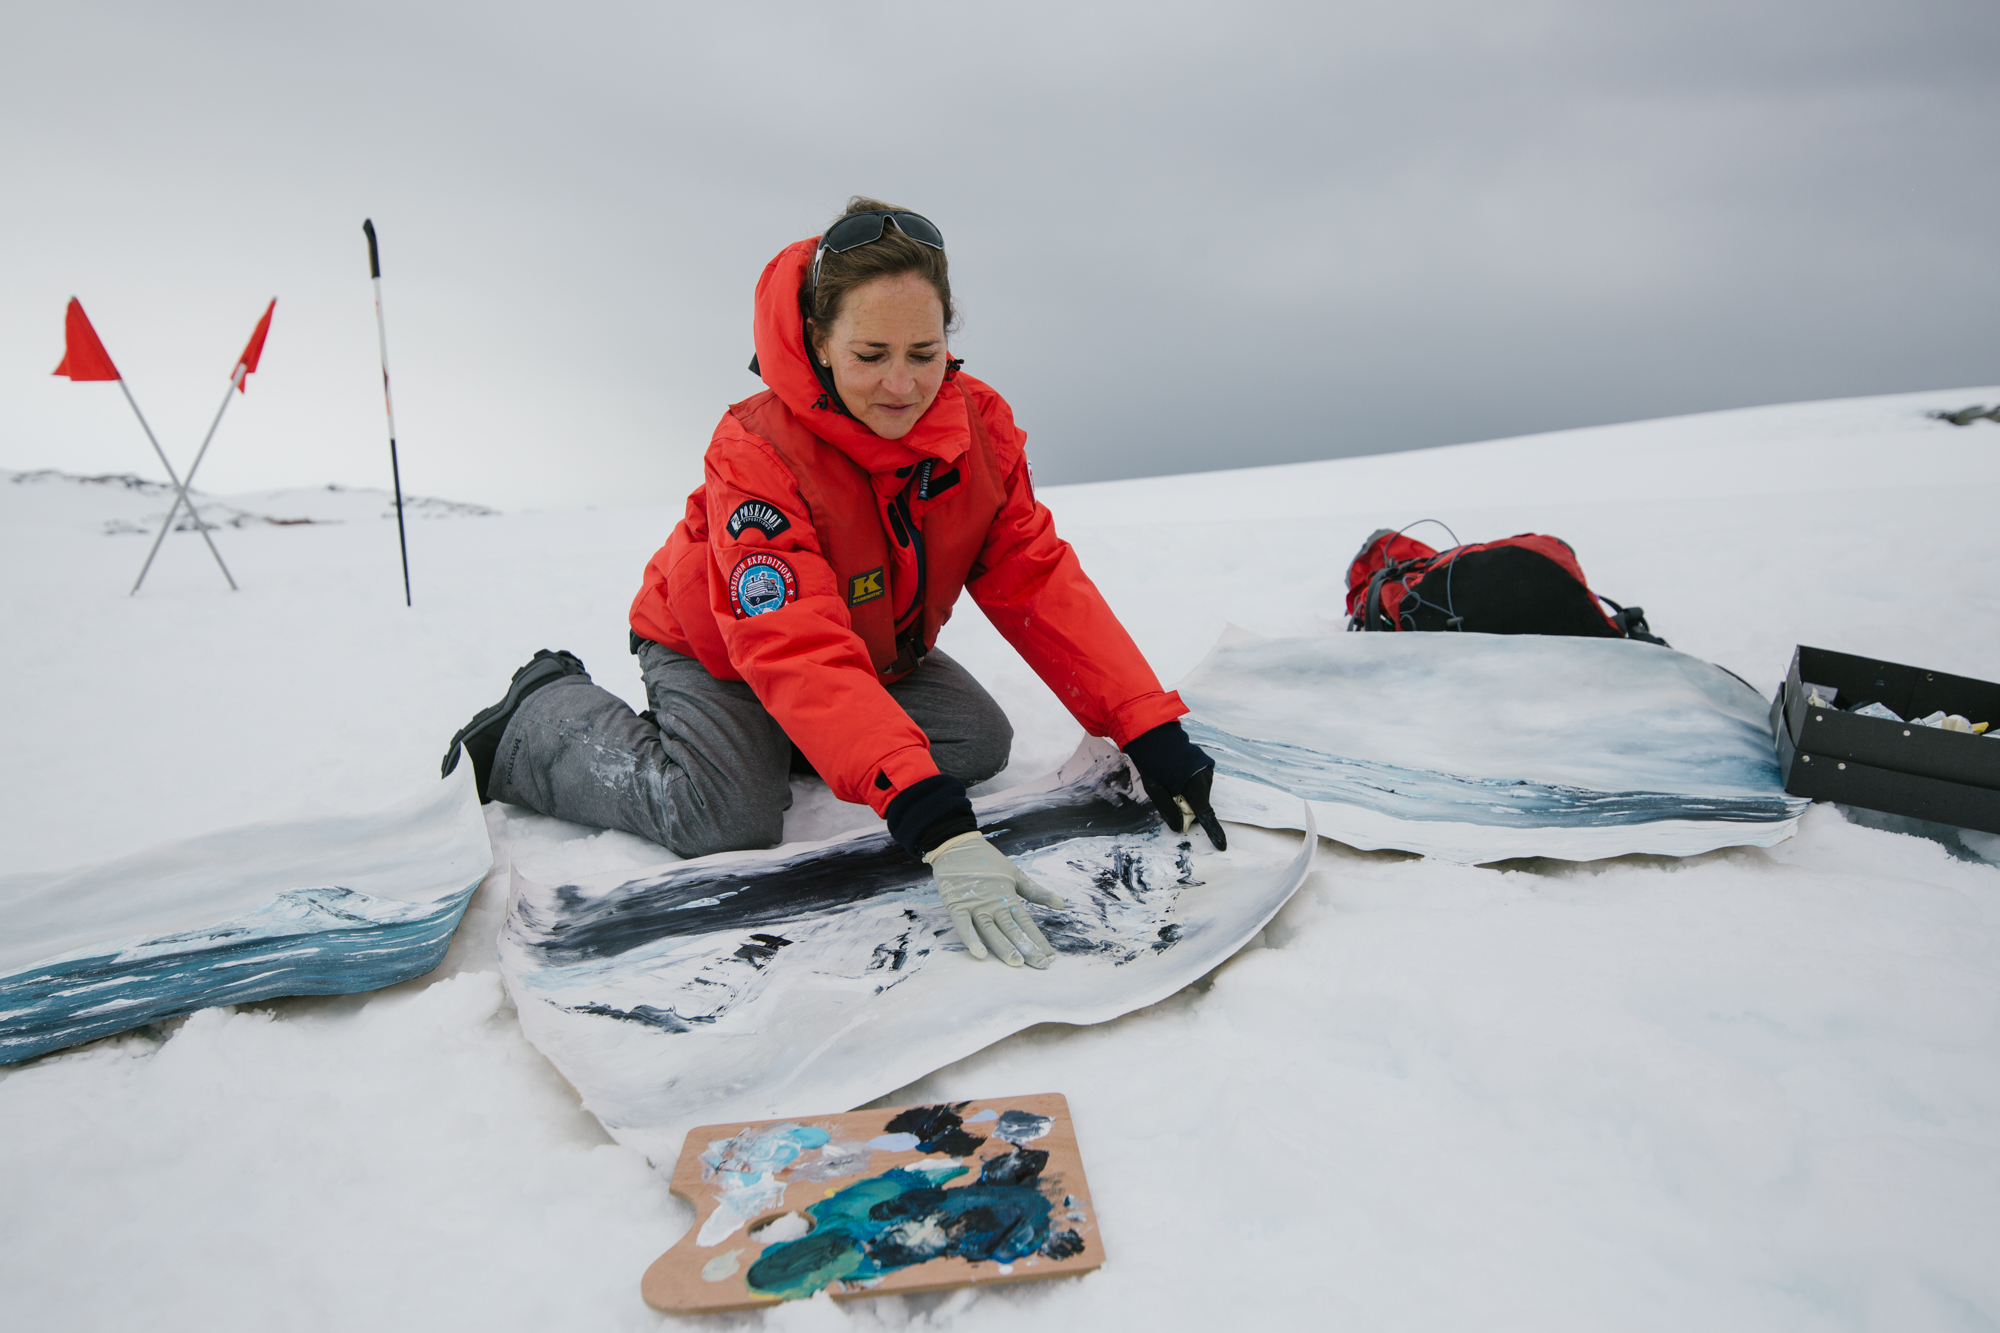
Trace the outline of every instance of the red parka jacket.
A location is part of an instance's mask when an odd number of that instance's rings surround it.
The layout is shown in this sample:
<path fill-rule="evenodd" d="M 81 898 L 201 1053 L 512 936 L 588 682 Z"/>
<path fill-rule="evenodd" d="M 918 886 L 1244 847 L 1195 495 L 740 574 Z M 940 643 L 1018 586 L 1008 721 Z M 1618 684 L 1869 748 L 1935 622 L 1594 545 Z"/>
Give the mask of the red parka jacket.
<path fill-rule="evenodd" d="M 814 237 L 787 247 L 767 266 L 755 290 L 755 349 L 767 390 L 732 406 L 718 424 L 705 457 L 704 479 L 666 545 L 650 560 L 629 617 L 634 632 L 699 661 L 719 679 L 744 680 L 838 796 L 884 812 L 897 793 L 938 773 L 924 734 L 883 687 L 915 668 L 948 619 L 962 587 L 1089 732 L 1121 744 L 1188 711 L 1157 678 L 1032 493 L 1021 432 L 1001 395 L 969 375 L 949 374 L 933 404 L 905 437 L 888 441 L 834 408 L 808 362 L 796 296 L 818 242 Z"/>

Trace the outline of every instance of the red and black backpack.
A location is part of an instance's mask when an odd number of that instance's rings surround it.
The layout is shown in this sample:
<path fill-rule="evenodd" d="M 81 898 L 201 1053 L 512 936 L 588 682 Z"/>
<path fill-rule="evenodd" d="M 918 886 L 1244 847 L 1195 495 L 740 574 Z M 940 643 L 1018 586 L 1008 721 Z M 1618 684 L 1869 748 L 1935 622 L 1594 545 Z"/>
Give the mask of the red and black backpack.
<path fill-rule="evenodd" d="M 1627 638 L 1666 646 L 1650 632 L 1641 607 L 1625 607 L 1591 591 L 1572 548 L 1557 537 L 1527 533 L 1492 542 L 1456 546 L 1442 551 L 1386 528 L 1371 535 L 1351 563 L 1347 576 L 1349 629 L 1369 631 L 1455 631 L 1508 634 L 1537 634 Z"/>

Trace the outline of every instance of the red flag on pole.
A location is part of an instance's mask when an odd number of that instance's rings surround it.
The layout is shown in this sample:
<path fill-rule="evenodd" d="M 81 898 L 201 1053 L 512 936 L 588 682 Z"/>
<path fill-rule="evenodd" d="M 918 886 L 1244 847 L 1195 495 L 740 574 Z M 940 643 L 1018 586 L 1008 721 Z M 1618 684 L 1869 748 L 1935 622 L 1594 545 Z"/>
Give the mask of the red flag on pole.
<path fill-rule="evenodd" d="M 53 373 L 77 381 L 118 381 L 121 377 L 77 299 L 73 297 L 68 305 L 66 316 L 66 345 L 64 357 Z M 260 325 L 256 341 L 260 348 L 264 325 Z"/>
<path fill-rule="evenodd" d="M 239 360 L 243 373 L 237 384 L 239 392 L 247 392 L 247 377 L 256 371 L 268 333 L 275 305 L 274 297 L 257 324 Z"/>

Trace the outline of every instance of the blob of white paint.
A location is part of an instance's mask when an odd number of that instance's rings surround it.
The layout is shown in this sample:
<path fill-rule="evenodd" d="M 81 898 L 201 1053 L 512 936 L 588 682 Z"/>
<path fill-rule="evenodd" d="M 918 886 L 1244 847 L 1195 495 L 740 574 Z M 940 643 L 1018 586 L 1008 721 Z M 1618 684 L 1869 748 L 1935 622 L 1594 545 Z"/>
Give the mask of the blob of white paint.
<path fill-rule="evenodd" d="M 702 1157 L 705 1178 L 715 1181 L 718 1204 L 697 1235 L 697 1245 L 704 1248 L 719 1245 L 748 1221 L 782 1202 L 786 1186 L 775 1176 L 806 1150 L 821 1147 L 831 1138 L 824 1128 L 786 1122 L 741 1133 L 729 1139 L 712 1141 Z"/>
<path fill-rule="evenodd" d="M 768 1246 L 800 1238 L 813 1230 L 813 1221 L 801 1213 L 794 1211 L 782 1214 L 761 1225 L 751 1229 L 749 1236 Z"/>
<path fill-rule="evenodd" d="M 702 1266 L 701 1275 L 705 1282 L 718 1282 L 732 1276 L 739 1271 L 742 1249 L 732 1249 L 710 1259 Z"/>
<path fill-rule="evenodd" d="M 820 1182 L 859 1175 L 867 1170 L 871 1162 L 873 1149 L 864 1142 L 831 1141 L 819 1148 L 817 1158 L 809 1161 L 802 1158 L 786 1169 L 789 1176 L 797 1180 Z"/>

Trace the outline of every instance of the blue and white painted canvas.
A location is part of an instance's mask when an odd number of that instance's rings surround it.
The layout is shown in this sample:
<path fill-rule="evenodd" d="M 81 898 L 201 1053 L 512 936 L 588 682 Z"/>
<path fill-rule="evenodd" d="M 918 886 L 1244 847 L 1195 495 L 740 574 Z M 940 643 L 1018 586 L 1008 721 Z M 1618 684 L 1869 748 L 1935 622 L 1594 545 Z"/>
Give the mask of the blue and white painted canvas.
<path fill-rule="evenodd" d="M 1216 807 L 1224 819 L 1295 829 L 1300 798 L 1310 803 L 1322 835 L 1362 849 L 1399 849 L 1471 864 L 1528 856 L 1589 860 L 1634 853 L 1686 856 L 1735 845 L 1770 846 L 1792 835 L 1807 802 L 1783 792 L 1764 700 L 1743 681 L 1714 665 L 1663 647 L 1625 640 L 1439 633 L 1345 633 L 1268 640 L 1232 627 L 1178 690 L 1193 711 L 1187 730 L 1217 760 Z"/>
<path fill-rule="evenodd" d="M 550 887 L 514 875 L 500 944 L 502 973 L 528 1039 L 549 1057 L 615 1138 L 670 1170 L 686 1130 L 697 1125 L 809 1115 L 859 1106 L 1037 1022 L 1099 1023 L 1152 1003 L 1195 981 L 1243 947 L 1306 879 L 1318 838 L 1233 826 L 1226 853 L 1166 830 L 1137 788 L 1124 758 L 1103 741 L 1087 741 L 1057 775 L 974 803 L 989 837 L 1067 904 L 1035 915 L 1059 955 L 1046 972 L 973 960 L 956 938 L 925 867 L 877 831 L 766 852 L 729 853 Z"/>
<path fill-rule="evenodd" d="M 0 1063 L 14 1062 L 202 1008 L 290 995 L 341 994 L 373 990 L 420 975 L 437 965 L 472 894 L 491 866 L 491 851 L 469 764 L 416 798 L 379 813 L 247 826 L 166 845 L 80 871 L 0 878 Z"/>

